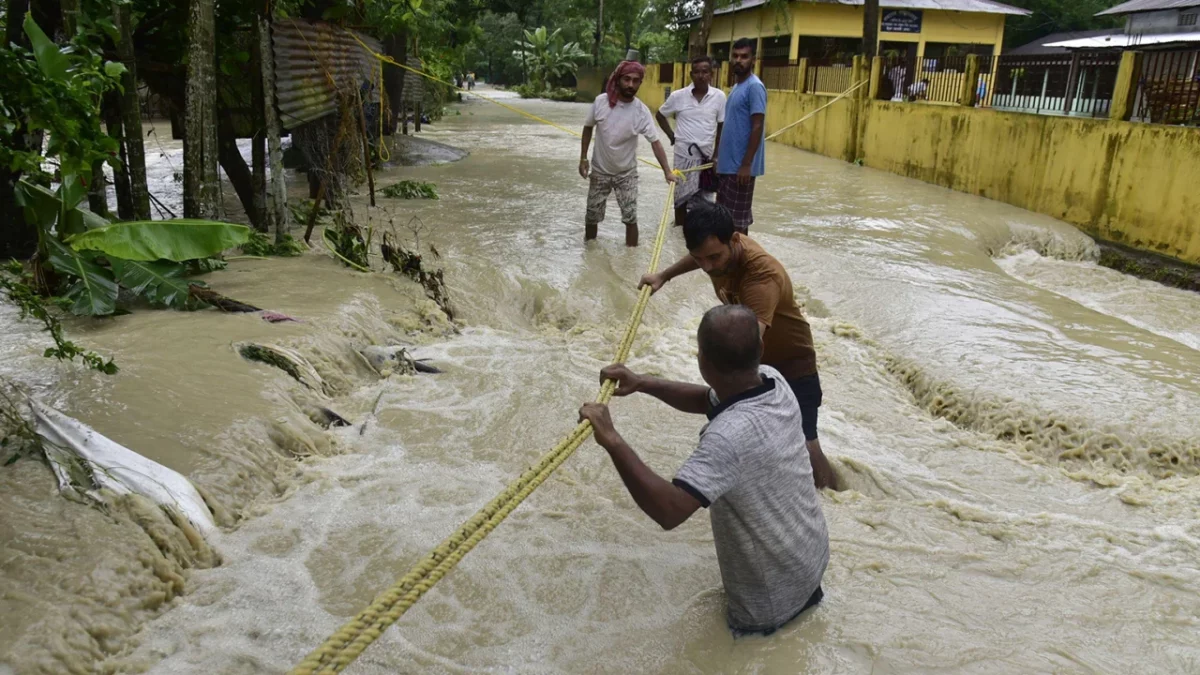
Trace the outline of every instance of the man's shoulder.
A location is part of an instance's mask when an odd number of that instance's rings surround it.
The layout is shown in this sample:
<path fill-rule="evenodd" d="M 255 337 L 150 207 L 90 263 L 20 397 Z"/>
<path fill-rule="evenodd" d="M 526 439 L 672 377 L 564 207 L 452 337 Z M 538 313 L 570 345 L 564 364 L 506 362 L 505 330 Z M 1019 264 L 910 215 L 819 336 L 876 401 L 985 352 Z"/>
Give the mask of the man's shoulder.
<path fill-rule="evenodd" d="M 743 260 L 743 269 L 751 274 L 768 272 L 783 271 L 783 266 L 777 259 L 766 251 L 758 242 L 746 235 L 738 233 L 744 253 Z"/>
<path fill-rule="evenodd" d="M 607 93 L 600 93 L 593 101 L 593 105 L 597 105 L 603 102 L 607 106 Z"/>

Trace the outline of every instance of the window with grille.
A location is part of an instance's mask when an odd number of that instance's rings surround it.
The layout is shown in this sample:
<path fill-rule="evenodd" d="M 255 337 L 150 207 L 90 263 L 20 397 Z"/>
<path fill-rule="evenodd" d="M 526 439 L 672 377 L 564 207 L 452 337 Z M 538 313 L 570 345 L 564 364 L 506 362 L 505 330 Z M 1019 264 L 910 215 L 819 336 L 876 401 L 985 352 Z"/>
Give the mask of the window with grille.
<path fill-rule="evenodd" d="M 1179 26 L 1197 26 L 1197 19 L 1199 15 L 1196 13 L 1181 13 L 1179 17 Z"/>

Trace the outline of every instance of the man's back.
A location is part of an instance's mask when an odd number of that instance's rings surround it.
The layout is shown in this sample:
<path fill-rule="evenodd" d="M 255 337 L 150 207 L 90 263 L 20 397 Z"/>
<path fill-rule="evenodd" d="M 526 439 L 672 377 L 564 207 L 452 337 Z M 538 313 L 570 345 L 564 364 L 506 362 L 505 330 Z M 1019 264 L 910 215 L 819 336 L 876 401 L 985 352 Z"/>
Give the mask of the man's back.
<path fill-rule="evenodd" d="M 763 340 L 763 363 L 779 369 L 789 378 L 803 377 L 817 372 L 816 357 L 810 326 L 797 305 L 791 280 L 783 266 L 750 237 L 735 232 L 731 241 L 739 257 L 738 264 L 725 275 L 712 277 L 715 293 L 724 304 L 740 304 L 748 306 L 768 328 Z"/>
<path fill-rule="evenodd" d="M 700 446 L 680 469 L 674 480 L 709 507 L 718 559 L 729 605 L 729 622 L 735 629 L 751 631 L 772 630 L 800 613 L 819 586 L 829 558 L 828 535 L 799 421 L 800 410 L 790 389 L 778 371 L 764 366 L 761 370 L 764 385 L 716 405 L 710 413 L 710 422 L 701 432 Z"/>

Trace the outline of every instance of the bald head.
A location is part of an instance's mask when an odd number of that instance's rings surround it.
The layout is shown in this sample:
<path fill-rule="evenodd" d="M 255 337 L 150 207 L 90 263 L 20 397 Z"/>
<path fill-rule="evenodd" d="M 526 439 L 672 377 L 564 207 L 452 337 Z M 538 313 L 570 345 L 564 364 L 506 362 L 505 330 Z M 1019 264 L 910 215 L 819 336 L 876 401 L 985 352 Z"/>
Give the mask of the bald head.
<path fill-rule="evenodd" d="M 758 371 L 762 348 L 757 317 L 750 309 L 742 305 L 721 305 L 709 310 L 703 317 L 698 330 L 698 341 L 701 355 L 718 374 L 730 374 L 747 371 Z"/>

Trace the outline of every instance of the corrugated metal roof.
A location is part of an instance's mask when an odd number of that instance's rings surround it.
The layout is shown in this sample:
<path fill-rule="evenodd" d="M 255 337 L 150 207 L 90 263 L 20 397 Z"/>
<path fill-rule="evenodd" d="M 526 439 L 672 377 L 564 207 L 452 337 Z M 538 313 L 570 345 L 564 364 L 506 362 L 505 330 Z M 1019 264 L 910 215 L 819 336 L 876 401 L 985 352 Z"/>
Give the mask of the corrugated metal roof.
<path fill-rule="evenodd" d="M 1171 44 L 1176 43 L 1193 43 L 1200 42 L 1200 32 L 1184 33 L 1129 35 L 1123 33 L 1106 36 L 1063 41 L 1046 45 L 1048 47 L 1060 47 L 1068 49 L 1089 49 L 1122 48 Z"/>
<path fill-rule="evenodd" d="M 1015 15 L 1022 16 L 1032 14 L 1029 11 L 990 0 L 881 0 L 881 7 L 887 9 L 911 9 L 951 11 Z M 742 0 L 741 2 L 716 10 L 715 15 L 727 14 L 756 8 L 765 5 L 768 0 Z M 864 5 L 864 0 L 798 0 L 802 2 L 859 6 Z M 698 15 L 683 22 L 688 23 L 698 20 Z M 1200 3 L 1200 0 L 1191 1 Z"/>
<path fill-rule="evenodd" d="M 323 22 L 286 19 L 274 22 L 272 31 L 276 76 L 276 101 L 283 126 L 289 130 L 337 111 L 337 90 L 354 90 L 367 80 L 377 79 L 377 61 L 362 49 L 348 30 Z M 373 51 L 380 52 L 383 46 L 375 39 L 356 33 Z"/>
<path fill-rule="evenodd" d="M 1181 9 L 1200 6 L 1200 0 L 1132 0 L 1115 6 L 1097 13 L 1096 16 L 1127 14 L 1140 12 L 1175 9 Z"/>
<path fill-rule="evenodd" d="M 1072 40 L 1101 37 L 1120 33 L 1119 29 L 1065 32 L 1048 35 L 1016 48 L 1004 50 L 1004 55 L 1015 55 L 1032 56 L 1067 53 L 1067 49 L 1060 47 L 1049 47 L 1050 43 L 1057 43 Z"/>

